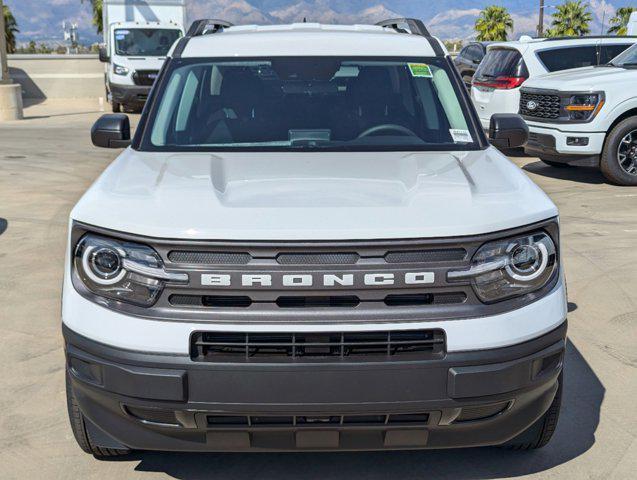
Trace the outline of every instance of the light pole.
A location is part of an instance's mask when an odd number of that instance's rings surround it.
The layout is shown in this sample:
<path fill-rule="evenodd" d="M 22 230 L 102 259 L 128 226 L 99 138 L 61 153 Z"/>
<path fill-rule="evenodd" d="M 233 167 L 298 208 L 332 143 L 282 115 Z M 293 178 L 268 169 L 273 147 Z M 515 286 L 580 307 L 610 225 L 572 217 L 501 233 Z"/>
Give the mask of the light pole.
<path fill-rule="evenodd" d="M 540 0 L 539 13 L 539 18 L 537 30 L 538 37 L 543 37 L 544 17 L 544 11 L 545 9 L 544 0 Z"/>
<path fill-rule="evenodd" d="M 8 72 L 7 47 L 4 16 L 4 8 L 3 1 L 0 0 L 0 121 L 15 120 L 23 119 L 23 108 L 21 86 L 20 84 L 13 84 Z"/>
<path fill-rule="evenodd" d="M 0 0 L 0 84 L 6 84 L 11 82 L 8 71 L 7 54 L 7 45 L 5 31 L 5 26 L 4 11 L 3 0 Z"/>

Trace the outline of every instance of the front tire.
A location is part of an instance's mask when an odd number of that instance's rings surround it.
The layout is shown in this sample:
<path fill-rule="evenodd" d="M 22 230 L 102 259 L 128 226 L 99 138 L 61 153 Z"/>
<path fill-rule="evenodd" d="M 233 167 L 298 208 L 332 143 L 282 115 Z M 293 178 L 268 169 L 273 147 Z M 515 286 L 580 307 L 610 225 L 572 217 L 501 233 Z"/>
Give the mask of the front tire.
<path fill-rule="evenodd" d="M 76 441 L 80 448 L 86 453 L 91 454 L 97 458 L 109 458 L 121 456 L 129 454 L 129 450 L 106 448 L 100 447 L 94 444 L 87 429 L 84 417 L 75 398 L 68 374 L 66 376 L 66 385 L 67 407 L 71 428 Z"/>
<path fill-rule="evenodd" d="M 112 106 L 112 112 L 115 113 L 120 113 L 122 105 L 121 104 L 114 101 L 113 100 L 111 104 Z"/>
<path fill-rule="evenodd" d="M 548 444 L 554 433 L 558 422 L 562 399 L 563 381 L 563 372 L 561 372 L 558 378 L 559 385 L 555 396 L 549 408 L 545 414 L 526 430 L 513 439 L 501 446 L 513 450 L 532 450 L 541 448 Z"/>
<path fill-rule="evenodd" d="M 618 185 L 629 186 L 637 186 L 637 116 L 626 118 L 618 124 L 609 132 L 602 154 L 600 164 L 600 168 L 604 176 L 611 182 Z"/>

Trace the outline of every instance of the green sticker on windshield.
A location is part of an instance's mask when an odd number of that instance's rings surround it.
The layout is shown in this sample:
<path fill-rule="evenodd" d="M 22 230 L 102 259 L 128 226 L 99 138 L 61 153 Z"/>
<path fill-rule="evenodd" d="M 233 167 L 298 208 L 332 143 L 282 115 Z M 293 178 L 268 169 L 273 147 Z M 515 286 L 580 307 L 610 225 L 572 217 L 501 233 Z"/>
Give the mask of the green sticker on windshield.
<path fill-rule="evenodd" d="M 425 64 L 417 63 L 409 63 L 408 66 L 413 77 L 432 78 L 432 73 L 429 65 Z"/>

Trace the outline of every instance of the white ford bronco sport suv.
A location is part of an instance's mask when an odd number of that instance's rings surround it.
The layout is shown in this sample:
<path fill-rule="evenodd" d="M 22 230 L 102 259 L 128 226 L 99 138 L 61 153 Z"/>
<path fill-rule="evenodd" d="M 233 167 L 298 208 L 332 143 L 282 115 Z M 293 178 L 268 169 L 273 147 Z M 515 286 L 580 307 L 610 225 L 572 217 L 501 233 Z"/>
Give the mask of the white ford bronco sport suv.
<path fill-rule="evenodd" d="M 525 83 L 521 91 L 519 110 L 529 125 L 530 137 L 525 149 L 527 153 L 538 157 L 546 163 L 555 167 L 574 165 L 599 167 L 607 179 L 619 185 L 637 186 L 637 44 L 604 65 L 554 73 L 532 79 Z"/>
<path fill-rule="evenodd" d="M 74 435 L 82 449 L 97 456 L 119 455 L 134 449 L 188 451 L 329 450 L 411 449 L 489 445 L 535 448 L 545 445 L 553 433 L 560 408 L 567 308 L 559 245 L 558 212 L 552 201 L 515 166 L 489 144 L 460 77 L 441 43 L 416 19 L 396 19 L 373 26 L 335 26 L 306 23 L 282 26 L 234 26 L 222 21 L 198 21 L 170 51 L 131 142 L 129 120 L 124 114 L 104 115 L 92 129 L 95 146 L 128 147 L 78 202 L 71 214 L 62 311 L 67 364 L 68 407 Z M 492 144 L 509 147 L 521 146 L 529 133 L 518 114 L 494 115 L 490 133 Z"/>

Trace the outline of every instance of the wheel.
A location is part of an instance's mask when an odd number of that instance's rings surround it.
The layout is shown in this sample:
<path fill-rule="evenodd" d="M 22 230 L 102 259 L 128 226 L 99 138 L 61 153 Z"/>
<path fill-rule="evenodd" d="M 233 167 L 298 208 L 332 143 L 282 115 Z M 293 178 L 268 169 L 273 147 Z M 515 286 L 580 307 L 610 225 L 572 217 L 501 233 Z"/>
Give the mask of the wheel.
<path fill-rule="evenodd" d="M 110 458 L 128 454 L 131 451 L 127 450 L 106 448 L 99 447 L 93 443 L 87 430 L 83 415 L 79 407 L 75 398 L 68 374 L 66 376 L 66 387 L 67 405 L 68 413 L 72 431 L 77 443 L 84 452 L 94 455 L 97 458 Z"/>
<path fill-rule="evenodd" d="M 547 165 L 548 165 L 555 168 L 565 168 L 570 166 L 569 164 L 565 163 L 558 162 L 547 160 L 540 158 L 541 161 Z"/>
<path fill-rule="evenodd" d="M 558 378 L 559 385 L 554 399 L 546 413 L 525 431 L 502 446 L 505 448 L 513 450 L 532 450 L 541 448 L 548 444 L 553 435 L 557 425 L 561 406 L 563 383 L 563 371 Z"/>
<path fill-rule="evenodd" d="M 604 176 L 611 182 L 618 185 L 631 186 L 637 186 L 637 115 L 626 119 L 622 121 L 613 128 L 607 137 L 600 162 L 600 168 Z"/>
<path fill-rule="evenodd" d="M 120 113 L 121 109 L 121 104 L 114 101 L 113 100 L 111 104 L 112 106 L 112 112 L 115 113 Z"/>

